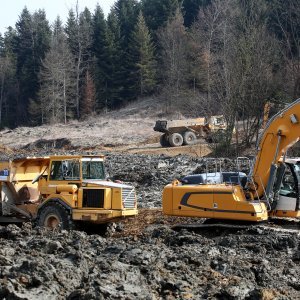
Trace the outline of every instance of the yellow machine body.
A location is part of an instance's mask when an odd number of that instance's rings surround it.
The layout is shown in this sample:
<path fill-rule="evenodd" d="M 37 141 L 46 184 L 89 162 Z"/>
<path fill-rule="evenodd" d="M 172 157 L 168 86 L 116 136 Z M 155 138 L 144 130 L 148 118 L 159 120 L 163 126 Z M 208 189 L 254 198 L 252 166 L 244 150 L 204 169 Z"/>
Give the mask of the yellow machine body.
<path fill-rule="evenodd" d="M 70 213 L 72 220 L 88 221 L 98 223 L 105 223 L 115 219 L 130 216 L 138 214 L 135 188 L 130 185 L 117 183 L 105 180 L 104 167 L 104 156 L 50 156 L 52 157 L 27 158 L 10 161 L 4 161 L 0 162 L 0 182 L 1 208 L 2 218 L 15 216 L 22 217 L 26 219 L 34 219 L 45 205 L 49 205 L 57 203 L 66 208 Z M 92 178 L 88 177 L 92 165 L 95 173 Z"/>
<path fill-rule="evenodd" d="M 268 214 L 266 206 L 264 203 L 256 201 L 248 201 L 245 197 L 243 190 L 239 185 L 213 184 L 193 185 L 183 185 L 177 181 L 172 184 L 170 184 L 165 187 L 163 193 L 163 213 L 166 215 L 193 217 L 242 220 L 245 221 L 263 221 L 268 219 Z"/>

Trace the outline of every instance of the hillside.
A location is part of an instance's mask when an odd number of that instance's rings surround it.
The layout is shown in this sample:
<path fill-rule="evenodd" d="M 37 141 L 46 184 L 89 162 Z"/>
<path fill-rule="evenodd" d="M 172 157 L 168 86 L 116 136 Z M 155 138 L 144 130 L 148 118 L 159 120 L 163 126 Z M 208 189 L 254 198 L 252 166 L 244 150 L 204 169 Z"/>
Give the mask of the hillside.
<path fill-rule="evenodd" d="M 156 99 L 145 99 L 142 101 L 132 103 L 121 109 L 91 117 L 83 121 L 72 121 L 67 124 L 62 124 L 46 125 L 34 127 L 19 127 L 13 130 L 7 129 L 0 131 L 0 143 L 4 146 L 11 149 L 26 150 L 30 151 L 39 149 L 49 151 L 64 149 L 80 149 L 84 150 L 117 151 L 135 153 L 176 155 L 181 154 L 189 154 L 195 156 L 203 156 L 211 152 L 206 144 L 202 142 L 196 145 L 188 147 L 166 148 L 161 148 L 159 141 L 160 133 L 154 131 L 153 128 L 156 120 L 164 118 L 170 119 L 175 118 L 185 118 L 180 113 L 166 114 L 163 105 Z"/>

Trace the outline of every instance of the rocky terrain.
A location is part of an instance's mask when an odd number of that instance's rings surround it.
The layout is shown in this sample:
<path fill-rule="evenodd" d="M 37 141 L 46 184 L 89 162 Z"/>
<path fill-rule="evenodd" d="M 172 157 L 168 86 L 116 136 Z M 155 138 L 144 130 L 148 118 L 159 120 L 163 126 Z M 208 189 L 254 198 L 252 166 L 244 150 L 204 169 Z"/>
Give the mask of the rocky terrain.
<path fill-rule="evenodd" d="M 32 229 L 28 223 L 21 228 L 14 225 L 0 228 L 1 245 L 0 254 L 0 299 L 7 299 L 300 299 L 300 287 L 299 282 L 300 270 L 299 266 L 300 260 L 299 230 L 291 232 L 279 231 L 257 227 L 235 233 L 212 230 L 195 233 L 184 230 L 177 232 L 171 229 L 169 225 L 159 224 L 151 224 L 138 234 L 115 237 L 105 237 L 98 234 L 90 234 L 80 231 L 63 231 L 47 232 L 40 229 Z M 163 218 L 158 219 L 163 223 Z"/>

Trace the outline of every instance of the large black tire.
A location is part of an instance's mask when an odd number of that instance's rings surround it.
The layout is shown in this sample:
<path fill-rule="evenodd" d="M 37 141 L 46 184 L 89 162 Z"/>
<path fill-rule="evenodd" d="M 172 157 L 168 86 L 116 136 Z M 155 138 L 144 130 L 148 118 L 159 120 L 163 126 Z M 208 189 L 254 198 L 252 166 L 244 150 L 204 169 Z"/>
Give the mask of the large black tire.
<path fill-rule="evenodd" d="M 46 204 L 39 209 L 36 221 L 36 225 L 42 227 L 44 227 L 50 229 L 54 229 L 58 228 L 66 230 L 70 230 L 74 228 L 74 224 L 71 218 L 71 216 L 68 210 L 62 205 L 59 202 L 55 201 L 50 201 L 50 202 Z"/>
<path fill-rule="evenodd" d="M 181 134 L 177 133 L 174 133 L 169 136 L 169 142 L 172 147 L 177 147 L 182 145 L 183 143 L 183 138 Z"/>
<path fill-rule="evenodd" d="M 168 136 L 167 134 L 163 134 L 160 138 L 160 143 L 162 147 L 170 147 L 170 142 L 169 144 Z"/>
<path fill-rule="evenodd" d="M 195 133 L 191 131 L 186 131 L 183 136 L 183 144 L 186 145 L 191 145 L 195 144 L 197 138 Z"/>

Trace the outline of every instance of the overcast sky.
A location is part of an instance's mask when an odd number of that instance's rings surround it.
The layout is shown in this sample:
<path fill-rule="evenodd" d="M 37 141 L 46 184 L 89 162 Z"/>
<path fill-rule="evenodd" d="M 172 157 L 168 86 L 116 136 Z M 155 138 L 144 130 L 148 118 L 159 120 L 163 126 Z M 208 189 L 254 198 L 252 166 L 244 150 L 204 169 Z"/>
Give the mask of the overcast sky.
<path fill-rule="evenodd" d="M 10 26 L 14 27 L 25 5 L 31 13 L 39 9 L 44 9 L 46 12 L 47 18 L 51 24 L 56 18 L 58 14 L 61 18 L 63 22 L 65 22 L 68 14 L 68 10 L 75 7 L 77 0 L 0 0 L 1 5 L 0 16 L 0 31 L 3 35 L 6 30 L 6 28 Z M 116 0 L 78 0 L 79 6 L 79 11 L 82 11 L 87 6 L 93 13 L 97 3 L 99 3 L 106 16 L 109 12 L 111 7 Z"/>

